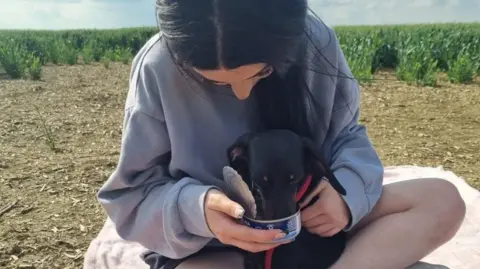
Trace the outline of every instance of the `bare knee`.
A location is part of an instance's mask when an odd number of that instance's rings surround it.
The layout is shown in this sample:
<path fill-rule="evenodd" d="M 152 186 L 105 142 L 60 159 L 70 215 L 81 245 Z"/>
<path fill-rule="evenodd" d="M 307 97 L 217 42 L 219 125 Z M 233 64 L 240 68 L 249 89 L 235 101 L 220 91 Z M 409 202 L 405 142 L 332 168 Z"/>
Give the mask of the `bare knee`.
<path fill-rule="evenodd" d="M 436 213 L 444 219 L 447 219 L 459 221 L 463 221 L 466 213 L 466 205 L 457 188 L 454 184 L 446 180 L 442 179 L 432 179 L 430 183 L 430 192 L 435 199 L 426 200 L 426 206 L 433 207 L 434 209 L 434 213 Z"/>
<path fill-rule="evenodd" d="M 435 239 L 442 243 L 451 239 L 455 235 L 464 219 L 466 212 L 466 206 L 464 201 L 455 185 L 448 181 L 443 179 L 429 179 L 429 183 L 428 194 L 425 195 L 425 199 L 421 199 L 419 204 L 415 206 L 420 210 L 425 210 L 425 218 L 429 218 L 434 222 Z"/>

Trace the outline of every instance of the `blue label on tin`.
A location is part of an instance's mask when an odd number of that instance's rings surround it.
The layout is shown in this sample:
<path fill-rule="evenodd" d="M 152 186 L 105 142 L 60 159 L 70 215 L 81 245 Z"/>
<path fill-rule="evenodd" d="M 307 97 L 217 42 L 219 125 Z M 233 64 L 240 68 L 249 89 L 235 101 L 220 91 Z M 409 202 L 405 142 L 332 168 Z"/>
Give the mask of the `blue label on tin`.
<path fill-rule="evenodd" d="M 267 230 L 278 229 L 283 231 L 287 236 L 276 241 L 276 242 L 293 239 L 295 237 L 300 233 L 301 227 L 301 223 L 300 216 L 301 215 L 297 214 L 291 217 L 282 220 L 262 221 L 257 221 L 250 219 L 243 218 L 243 224 L 249 227 L 256 229 Z"/>

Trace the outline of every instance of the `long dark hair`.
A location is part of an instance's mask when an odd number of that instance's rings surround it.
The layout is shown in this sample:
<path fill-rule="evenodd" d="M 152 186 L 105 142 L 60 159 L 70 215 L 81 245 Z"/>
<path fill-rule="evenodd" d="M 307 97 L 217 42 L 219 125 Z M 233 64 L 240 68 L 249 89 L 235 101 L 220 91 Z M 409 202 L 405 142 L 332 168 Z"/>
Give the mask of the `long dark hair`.
<path fill-rule="evenodd" d="M 306 50 L 307 21 L 308 7 L 307 0 L 157 0 L 157 20 L 173 58 L 179 67 L 195 67 L 199 69 L 216 69 L 223 67 L 231 69 L 244 65 L 258 63 L 266 63 L 274 68 L 274 72 L 257 83 L 251 93 L 257 102 L 257 121 L 261 129 L 288 129 L 298 134 L 312 139 L 318 135 L 315 131 L 320 123 L 311 117 L 317 114 L 316 103 L 306 82 L 305 73 L 306 63 L 304 62 Z M 318 44 L 314 44 L 320 57 L 314 57 L 317 62 L 322 56 Z"/>

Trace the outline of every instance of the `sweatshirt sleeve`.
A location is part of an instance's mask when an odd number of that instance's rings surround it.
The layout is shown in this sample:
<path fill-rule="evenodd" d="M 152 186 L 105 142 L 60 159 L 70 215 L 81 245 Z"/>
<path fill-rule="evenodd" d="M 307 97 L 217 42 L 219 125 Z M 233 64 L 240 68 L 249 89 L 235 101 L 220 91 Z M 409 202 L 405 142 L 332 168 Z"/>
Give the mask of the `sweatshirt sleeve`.
<path fill-rule="evenodd" d="M 207 225 L 204 213 L 204 199 L 208 190 L 216 187 L 203 185 L 198 180 L 188 177 L 176 180 L 169 175 L 168 169 L 170 149 L 170 142 L 165 122 L 162 118 L 147 111 L 148 106 L 137 102 L 144 95 L 157 91 L 155 80 L 145 68 L 131 78 L 129 97 L 134 95 L 137 101 L 128 100 L 130 104 L 125 111 L 119 161 L 115 170 L 100 189 L 97 195 L 99 202 L 113 222 L 120 237 L 126 240 L 137 242 L 147 248 L 169 258 L 176 259 L 182 258 L 197 252 L 214 237 Z M 148 100 L 154 100 L 150 94 Z"/>
<path fill-rule="evenodd" d="M 332 140 L 330 151 L 332 169 L 339 182 L 343 185 L 347 193 L 343 198 L 349 208 L 351 215 L 350 222 L 344 230 L 349 231 L 365 216 L 369 213 L 378 201 L 382 192 L 383 186 L 383 178 L 384 168 L 367 134 L 366 127 L 359 123 L 360 105 L 360 93 L 359 86 L 356 80 L 344 76 L 352 77 L 351 72 L 337 39 L 333 39 L 336 43 L 337 63 L 338 77 L 337 75 L 333 110 L 330 125 Z"/>

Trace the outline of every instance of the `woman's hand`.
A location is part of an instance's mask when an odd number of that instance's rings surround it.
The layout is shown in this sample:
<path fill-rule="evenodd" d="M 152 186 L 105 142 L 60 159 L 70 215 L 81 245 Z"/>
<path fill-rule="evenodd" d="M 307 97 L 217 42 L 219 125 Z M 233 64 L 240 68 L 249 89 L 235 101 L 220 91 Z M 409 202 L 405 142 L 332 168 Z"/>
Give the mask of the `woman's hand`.
<path fill-rule="evenodd" d="M 212 189 L 208 191 L 205 201 L 205 212 L 208 226 L 217 239 L 224 244 L 232 245 L 250 252 L 258 252 L 265 251 L 281 244 L 277 243 L 266 243 L 283 237 L 286 235 L 280 230 L 258 230 L 243 225 L 237 222 L 237 219 L 243 218 L 244 210 L 238 203 L 231 200 L 223 193 L 215 189 Z"/>
<path fill-rule="evenodd" d="M 329 237 L 334 235 L 344 229 L 349 224 L 350 214 L 348 208 L 341 196 L 327 181 L 322 180 L 320 184 L 308 195 L 300 205 L 301 209 L 310 203 L 313 198 L 318 197 L 319 199 L 311 206 L 302 210 L 301 214 L 302 226 L 306 228 L 310 232 L 325 237 Z"/>

